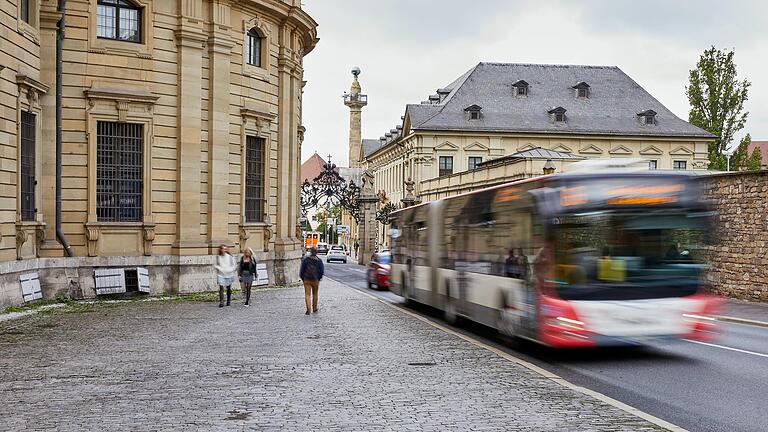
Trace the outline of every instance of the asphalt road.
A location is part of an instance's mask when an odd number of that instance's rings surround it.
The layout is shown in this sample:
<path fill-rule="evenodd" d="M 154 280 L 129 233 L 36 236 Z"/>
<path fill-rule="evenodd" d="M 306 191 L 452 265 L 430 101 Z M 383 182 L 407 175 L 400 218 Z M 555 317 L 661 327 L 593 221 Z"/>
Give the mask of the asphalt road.
<path fill-rule="evenodd" d="M 493 331 L 469 324 L 455 330 L 463 332 L 549 370 L 576 384 L 592 389 L 691 431 L 715 432 L 764 431 L 768 429 L 768 328 L 722 322 L 724 333 L 719 340 L 709 345 L 688 341 L 682 341 L 636 348 L 606 349 L 579 351 L 556 352 L 531 344 L 504 345 Z M 326 264 L 326 276 L 392 303 L 402 303 L 402 298 L 389 292 L 367 289 L 365 268 L 351 262 L 347 264 Z M 419 308 L 418 312 L 434 320 L 439 320 L 438 314 Z"/>

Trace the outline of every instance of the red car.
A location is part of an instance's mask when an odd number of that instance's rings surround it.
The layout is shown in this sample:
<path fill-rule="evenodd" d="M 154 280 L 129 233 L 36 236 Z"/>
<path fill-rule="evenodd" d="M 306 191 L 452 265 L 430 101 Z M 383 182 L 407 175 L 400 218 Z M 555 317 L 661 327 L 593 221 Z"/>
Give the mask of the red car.
<path fill-rule="evenodd" d="M 374 285 L 378 289 L 388 289 L 390 285 L 391 259 L 391 254 L 388 252 L 382 252 L 374 254 L 368 265 L 367 274 L 367 283 L 369 288 L 373 289 Z"/>

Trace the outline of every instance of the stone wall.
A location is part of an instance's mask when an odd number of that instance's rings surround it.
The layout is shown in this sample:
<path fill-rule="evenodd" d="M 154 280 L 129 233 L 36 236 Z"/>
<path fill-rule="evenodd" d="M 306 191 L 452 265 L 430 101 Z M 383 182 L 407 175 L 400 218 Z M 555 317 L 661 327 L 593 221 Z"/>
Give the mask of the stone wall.
<path fill-rule="evenodd" d="M 708 278 L 717 292 L 731 297 L 752 300 L 768 301 L 768 171 L 727 173 L 709 176 L 704 179 L 708 187 L 708 197 L 714 201 L 717 214 L 715 226 L 716 242 L 710 251 L 711 267 Z"/>

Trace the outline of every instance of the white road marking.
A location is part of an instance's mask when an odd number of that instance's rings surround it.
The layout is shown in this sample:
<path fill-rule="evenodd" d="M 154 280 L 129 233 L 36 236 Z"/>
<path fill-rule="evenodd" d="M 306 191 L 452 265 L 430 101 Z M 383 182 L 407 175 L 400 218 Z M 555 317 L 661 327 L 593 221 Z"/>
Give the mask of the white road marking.
<path fill-rule="evenodd" d="M 709 343 L 698 341 L 691 340 L 687 339 L 684 339 L 685 341 L 702 345 L 723 349 L 738 352 L 752 355 L 761 357 L 768 358 L 768 354 L 759 353 L 751 351 L 730 347 Z"/>

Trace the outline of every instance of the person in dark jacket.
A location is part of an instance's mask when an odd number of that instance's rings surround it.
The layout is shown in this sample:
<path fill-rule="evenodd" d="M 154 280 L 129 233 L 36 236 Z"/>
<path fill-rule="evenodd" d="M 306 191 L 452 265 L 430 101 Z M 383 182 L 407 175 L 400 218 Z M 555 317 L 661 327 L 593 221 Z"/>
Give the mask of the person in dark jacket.
<path fill-rule="evenodd" d="M 238 266 L 238 273 L 245 300 L 244 306 L 248 307 L 249 305 L 251 293 L 251 289 L 254 279 L 257 274 L 256 266 L 256 262 L 251 248 L 247 248 L 244 252 L 242 257 Z"/>
<path fill-rule="evenodd" d="M 305 295 L 306 315 L 310 315 L 311 311 L 318 312 L 318 299 L 319 283 L 324 275 L 324 266 L 323 262 L 317 255 L 317 249 L 313 246 L 310 250 L 310 255 L 302 260 L 299 277 L 304 283 Z"/>

